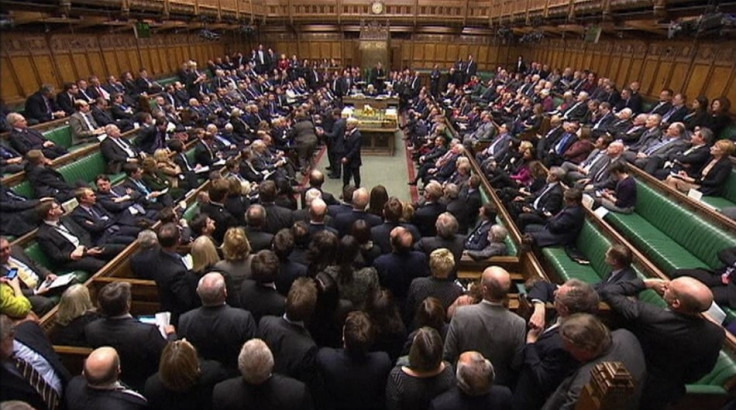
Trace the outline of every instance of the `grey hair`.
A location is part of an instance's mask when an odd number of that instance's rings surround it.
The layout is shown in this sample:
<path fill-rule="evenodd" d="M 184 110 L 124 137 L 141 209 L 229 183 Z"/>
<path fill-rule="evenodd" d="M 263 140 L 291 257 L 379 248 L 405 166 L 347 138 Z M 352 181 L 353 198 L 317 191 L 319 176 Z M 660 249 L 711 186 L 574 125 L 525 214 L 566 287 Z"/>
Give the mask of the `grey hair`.
<path fill-rule="evenodd" d="M 226 286 L 224 278 L 222 274 L 218 272 L 211 272 L 204 275 L 199 281 L 196 291 L 202 302 L 203 306 L 213 306 L 223 304 L 226 298 Z"/>
<path fill-rule="evenodd" d="M 495 379 L 495 370 L 491 362 L 478 352 L 473 351 L 471 352 L 465 352 L 462 356 L 468 357 L 469 361 L 461 360 L 457 362 L 456 378 L 458 388 L 462 390 L 465 394 L 472 396 L 478 396 L 487 393 L 491 388 Z"/>
<path fill-rule="evenodd" d="M 264 341 L 258 338 L 254 338 L 246 342 L 243 346 L 238 357 L 238 367 L 246 383 L 254 385 L 259 385 L 266 381 L 271 375 L 274 365 L 274 360 L 272 352 Z"/>
<path fill-rule="evenodd" d="M 140 232 L 137 237 L 139 243 L 141 248 L 146 249 L 150 249 L 158 245 L 159 245 L 158 238 L 156 234 L 153 230 L 147 229 Z"/>

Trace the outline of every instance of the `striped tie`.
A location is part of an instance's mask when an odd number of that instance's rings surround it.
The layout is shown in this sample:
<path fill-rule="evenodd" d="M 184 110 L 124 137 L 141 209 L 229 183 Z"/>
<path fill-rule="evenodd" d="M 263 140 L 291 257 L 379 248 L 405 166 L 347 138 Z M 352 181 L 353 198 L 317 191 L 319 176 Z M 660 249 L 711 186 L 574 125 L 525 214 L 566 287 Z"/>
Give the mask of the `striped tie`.
<path fill-rule="evenodd" d="M 59 393 L 51 387 L 35 368 L 28 362 L 18 357 L 15 356 L 11 358 L 16 367 L 23 377 L 39 394 L 47 405 L 49 410 L 54 410 L 58 407 L 60 399 Z"/>

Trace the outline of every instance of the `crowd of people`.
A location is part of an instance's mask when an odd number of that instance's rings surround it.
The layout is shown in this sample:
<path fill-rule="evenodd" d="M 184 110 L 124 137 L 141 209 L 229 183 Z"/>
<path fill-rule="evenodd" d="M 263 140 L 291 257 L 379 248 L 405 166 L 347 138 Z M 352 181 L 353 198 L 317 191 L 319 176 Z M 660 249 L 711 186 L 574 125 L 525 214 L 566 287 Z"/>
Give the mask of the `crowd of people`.
<path fill-rule="evenodd" d="M 471 172 L 469 156 L 474 156 L 532 246 L 572 244 L 583 222 L 582 201 L 586 193 L 611 210 L 630 213 L 636 202 L 625 160 L 647 168 L 668 140 L 712 143 L 711 121 L 689 127 L 675 120 L 672 103 L 646 115 L 648 141 L 636 150 L 606 117 L 634 111 L 635 82 L 616 100 L 612 81 L 570 72 L 557 74 L 534 62 L 511 75 L 501 69 L 481 93 L 472 56 L 451 68 L 446 91 L 433 71 L 428 87 L 422 88 L 414 70 L 386 73 L 379 65 L 365 82 L 358 69 L 289 59 L 260 46 L 247 58 L 239 54 L 209 61 L 210 79 L 189 61 L 174 86 L 158 87 L 142 69 L 136 81 L 126 72 L 118 88 L 113 76 L 109 92 L 83 101 L 99 85 L 67 87 L 55 100 L 43 89 L 39 94 L 42 119 L 27 108 L 24 114 L 39 121 L 80 114 L 74 135 L 81 141 L 99 137 L 109 173 L 125 173 L 124 183 L 113 186 L 108 175 L 70 185 L 49 164 L 64 152 L 28 126 L 24 115 L 8 114 L 11 145 L 37 197 L 31 201 L 2 186 L 0 203 L 14 222 L 0 224 L 3 234 L 18 235 L 37 227 L 36 241 L 49 260 L 62 269 L 96 272 L 135 240 L 139 248 L 129 261 L 133 276 L 155 282 L 162 311 L 170 312 L 170 323 L 148 324 L 130 315 L 135 304 L 130 283 L 115 280 L 98 290 L 93 301 L 86 286 L 74 284 L 62 291 L 38 292 L 40 284 L 57 277 L 1 237 L 0 329 L 2 401 L 18 399 L 37 409 L 70 408 L 236 409 L 240 408 L 413 409 L 497 408 L 502 409 L 573 408 L 596 363 L 622 361 L 632 376 L 635 388 L 628 408 L 660 409 L 684 395 L 685 385 L 699 379 L 714 367 L 725 335 L 722 328 L 699 317 L 714 301 L 708 287 L 688 276 L 669 281 L 636 279 L 629 249 L 614 244 L 605 255 L 611 273 L 596 286 L 573 280 L 557 285 L 542 281 L 527 284 L 534 311 L 528 322 L 508 308 L 509 295 L 517 292 L 511 274 L 499 266 L 486 267 L 478 284 L 456 281 L 462 258 L 481 260 L 506 253 L 507 229 L 496 223 L 496 208 L 480 199 L 481 176 Z M 341 96 L 370 82 L 381 93 L 397 93 L 407 120 L 402 126 L 419 168 L 414 185 L 422 181 L 422 198 L 415 203 L 402 202 L 382 186 L 360 187 L 360 138 L 354 120 L 341 118 Z M 53 351 L 52 344 L 92 347 L 81 375 L 71 376 Z M 625 318 L 625 328 L 611 330 L 596 316 L 600 299 Z M 31 318 L 53 308 L 55 296 L 60 299 L 53 332 L 47 336 Z M 718 147 L 690 184 L 701 185 L 732 145 Z M 183 219 L 185 193 L 206 182 L 208 187 L 199 193 L 197 216 Z M 667 310 L 627 298 L 649 288 L 663 295 Z M 327 145 L 331 174 L 314 169 L 313 156 L 319 144 Z M 553 91 L 578 94 L 557 109 L 545 101 Z M 329 193 L 322 189 L 326 177 L 343 178 L 342 193 Z M 680 165 L 690 143 L 677 143 L 681 155 L 652 168 L 653 175 L 669 161 Z M 554 110 L 550 131 L 537 138 L 545 114 Z M 69 96 L 75 113 L 54 111 Z M 556 317 L 549 323 L 544 307 L 554 303 Z M 60 204 L 72 198 L 79 204 L 67 213 Z M 134 142 L 123 136 L 124 130 L 138 128 Z M 462 132 L 447 134 L 448 122 Z M 91 104 L 109 116 L 92 114 Z M 666 113 L 666 137 L 659 131 Z M 194 145 L 194 161 L 185 152 Z"/>

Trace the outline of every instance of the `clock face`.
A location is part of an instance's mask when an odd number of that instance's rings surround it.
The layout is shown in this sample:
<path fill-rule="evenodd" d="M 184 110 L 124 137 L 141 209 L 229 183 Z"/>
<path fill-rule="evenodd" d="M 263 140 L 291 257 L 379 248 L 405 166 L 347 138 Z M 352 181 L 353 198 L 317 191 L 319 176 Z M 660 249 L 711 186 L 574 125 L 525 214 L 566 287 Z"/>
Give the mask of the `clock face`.
<path fill-rule="evenodd" d="M 377 2 L 373 2 L 371 6 L 371 11 L 375 14 L 381 14 L 383 11 L 383 3 L 376 1 Z"/>

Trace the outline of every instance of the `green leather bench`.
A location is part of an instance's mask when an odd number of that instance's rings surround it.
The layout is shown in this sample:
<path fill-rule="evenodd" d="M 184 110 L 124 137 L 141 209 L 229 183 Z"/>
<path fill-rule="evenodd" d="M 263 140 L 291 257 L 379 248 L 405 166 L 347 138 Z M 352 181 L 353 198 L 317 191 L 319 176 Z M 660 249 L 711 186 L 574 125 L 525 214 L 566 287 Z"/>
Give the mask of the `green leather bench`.
<path fill-rule="evenodd" d="M 730 125 L 725 128 L 718 137 L 720 139 L 728 139 L 734 141 L 736 141 L 736 121 L 732 121 Z"/>
<path fill-rule="evenodd" d="M 24 181 L 10 188 L 13 192 L 26 198 L 35 198 L 34 193 L 29 181 L 25 180 Z"/>
<path fill-rule="evenodd" d="M 68 125 L 63 125 L 63 126 L 51 129 L 44 132 L 43 136 L 57 145 L 65 148 L 71 151 L 75 151 L 83 148 L 89 146 L 94 145 L 98 141 L 83 143 L 84 144 L 73 145 L 72 138 L 71 127 Z"/>
<path fill-rule="evenodd" d="M 726 182 L 722 196 L 702 196 L 701 201 L 720 210 L 727 207 L 732 207 L 736 206 L 736 170 L 732 170 L 732 171 Z"/>
<path fill-rule="evenodd" d="M 736 236 L 708 221 L 694 217 L 690 211 L 637 179 L 637 200 L 635 212 L 631 214 L 608 213 L 605 218 L 662 270 L 667 273 L 682 268 L 707 267 L 716 268 L 721 265 L 716 253 L 723 248 L 736 246 Z"/>
<path fill-rule="evenodd" d="M 74 273 L 76 277 L 76 281 L 79 283 L 84 283 L 91 277 L 91 273 L 86 271 L 78 270 L 59 269 L 51 262 L 42 250 L 39 244 L 34 241 L 24 248 L 24 250 L 31 260 L 35 261 L 55 274 L 60 275 L 70 273 Z M 55 303 L 59 303 L 60 296 L 59 294 L 50 297 Z"/>
<path fill-rule="evenodd" d="M 93 183 L 94 179 L 97 175 L 106 173 L 107 164 L 101 152 L 96 152 L 74 162 L 62 166 L 58 170 L 67 182 L 74 183 L 77 181 L 83 181 L 89 183 Z M 125 173 L 108 175 L 113 185 L 118 183 L 125 179 Z"/>
<path fill-rule="evenodd" d="M 196 201 L 188 207 L 185 211 L 182 216 L 185 220 L 190 221 L 199 213 L 199 205 Z"/>
<path fill-rule="evenodd" d="M 170 77 L 168 77 L 157 80 L 158 83 L 163 87 L 167 86 L 165 85 L 176 83 L 174 82 L 179 81 L 178 77 L 174 76 Z"/>

